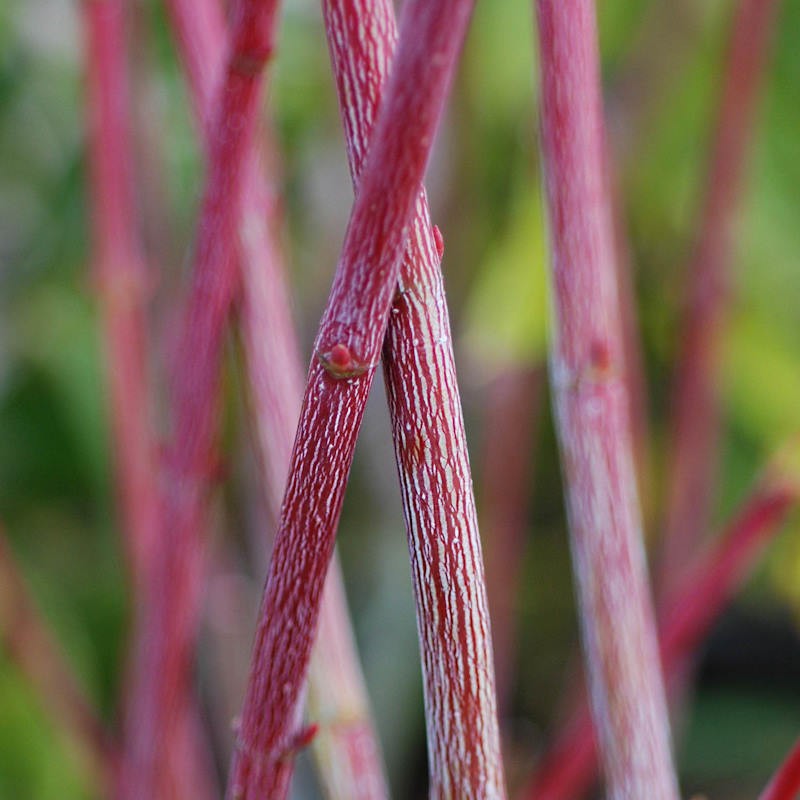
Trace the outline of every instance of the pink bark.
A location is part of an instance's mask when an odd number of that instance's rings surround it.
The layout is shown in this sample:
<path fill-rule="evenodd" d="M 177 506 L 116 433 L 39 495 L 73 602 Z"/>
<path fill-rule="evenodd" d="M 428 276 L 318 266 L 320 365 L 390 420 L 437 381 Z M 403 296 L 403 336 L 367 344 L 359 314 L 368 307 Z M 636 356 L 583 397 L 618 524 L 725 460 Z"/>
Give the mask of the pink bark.
<path fill-rule="evenodd" d="M 669 594 L 672 579 L 679 576 L 701 538 L 708 530 L 715 493 L 720 427 L 718 391 L 718 370 L 729 295 L 734 226 L 744 187 L 747 148 L 755 125 L 758 98 L 772 30 L 779 6 L 778 0 L 740 0 L 733 26 L 703 208 L 694 256 L 687 272 L 687 293 L 683 337 L 678 358 L 674 385 L 668 489 L 661 558 L 659 564 L 659 594 Z"/>
<path fill-rule="evenodd" d="M 267 188 L 261 163 L 254 152 L 245 180 L 238 266 L 242 276 L 242 325 L 257 435 L 257 448 L 264 477 L 263 490 L 273 519 L 278 519 L 302 394 L 303 380 L 299 349 L 290 313 L 291 303 L 279 252 L 267 223 L 276 217 L 277 198 Z M 351 800 L 388 797 L 379 745 L 371 720 L 366 689 L 349 620 L 341 572 L 336 564 L 330 573 L 309 678 L 309 712 L 321 723 L 313 743 L 320 770 L 320 778 L 329 797 Z M 170 0 L 170 9 L 198 120 L 206 119 L 205 133 L 210 135 L 210 105 L 213 99 L 213 84 L 223 65 L 226 24 L 218 3 Z"/>
<path fill-rule="evenodd" d="M 800 740 L 798 740 L 785 760 L 758 800 L 795 800 L 800 790 Z"/>
<path fill-rule="evenodd" d="M 669 747 L 669 726 L 648 586 L 631 449 L 627 398 L 622 376 L 623 360 L 609 202 L 605 192 L 604 143 L 594 9 L 590 0 L 537 0 L 542 84 L 542 138 L 550 221 L 554 300 L 554 328 L 551 355 L 551 371 L 568 504 L 571 540 L 592 709 L 599 737 L 609 796 L 615 800 L 649 798 L 668 800 L 679 797 Z"/>
<path fill-rule="evenodd" d="M 110 409 L 124 540 L 134 581 L 140 582 L 153 557 L 157 530 L 158 498 L 154 470 L 154 449 L 146 359 L 147 335 L 146 314 L 147 276 L 137 235 L 138 221 L 133 190 L 133 171 L 123 3 L 118 0 L 85 0 L 83 6 L 86 29 L 88 145 L 94 270 L 101 303 L 110 397 Z"/>
<path fill-rule="evenodd" d="M 431 226 L 425 193 L 420 194 L 400 274 L 400 288 L 392 307 L 383 353 L 386 384 L 409 541 L 422 654 L 427 723 L 431 797 L 504 797 L 489 626 L 477 521 L 444 290 L 440 269 L 442 239 Z M 325 0 L 323 8 L 351 168 L 357 191 L 394 50 L 396 31 L 392 3 L 357 0 Z"/>
<path fill-rule="evenodd" d="M 157 538 L 160 512 L 146 359 L 147 335 L 146 307 L 147 279 L 137 234 L 139 223 L 133 192 L 133 171 L 126 55 L 124 4 L 116 0 L 89 0 L 83 4 L 87 29 L 89 148 L 95 267 L 100 294 L 108 355 L 112 424 L 124 536 L 134 587 L 134 603 L 138 603 L 152 586 L 161 543 Z M 197 798 L 203 797 L 210 761 L 204 751 L 195 709 L 187 705 L 179 720 L 173 745 L 172 766 L 187 789 Z M 118 777 L 127 780 L 123 771 Z"/>
<path fill-rule="evenodd" d="M 211 137 L 208 177 L 197 230 L 191 291 L 184 320 L 173 385 L 173 447 L 165 462 L 160 536 L 163 550 L 137 621 L 132 684 L 126 721 L 127 748 L 125 790 L 130 797 L 179 798 L 185 790 L 171 757 L 170 744 L 176 741 L 191 704 L 191 665 L 201 599 L 204 554 L 202 539 L 195 534 L 202 528 L 214 459 L 221 349 L 229 310 L 238 286 L 234 259 L 242 204 L 243 172 L 252 149 L 262 82 L 262 69 L 272 52 L 277 3 L 242 0 L 234 20 L 231 48 Z"/>
<path fill-rule="evenodd" d="M 400 270 L 400 262 L 434 135 L 472 6 L 463 0 L 443 0 L 437 3 L 411 0 L 404 6 L 404 36 L 375 131 L 330 296 L 316 340 L 281 517 L 256 636 L 252 666 L 228 791 L 231 798 L 285 797 L 291 775 L 294 751 L 305 736 L 297 731 L 301 695 L 319 613 L 320 602 L 358 429 L 378 359 Z"/>
<path fill-rule="evenodd" d="M 672 479 L 665 532 L 665 552 L 660 571 L 660 595 L 674 594 L 674 582 L 685 573 L 685 564 L 705 523 L 700 522 L 701 517 L 707 517 L 713 480 L 716 415 L 715 379 L 717 343 L 725 304 L 726 263 L 730 258 L 731 227 L 741 188 L 745 149 L 753 122 L 755 101 L 767 47 L 769 28 L 778 3 L 741 1 L 734 26 L 728 59 L 728 70 L 719 118 L 705 210 L 692 274 L 694 297 L 687 314 L 688 323 L 677 380 L 673 421 L 674 450 L 671 468 Z M 592 731 L 584 731 L 583 745 L 579 745 L 573 725 L 562 734 L 541 768 L 531 796 L 557 798 L 575 796 L 592 781 L 595 769 L 594 748 L 584 746 Z M 695 272 L 702 267 L 704 276 L 695 281 Z M 583 753 L 585 758 L 573 757 L 573 753 Z"/>
<path fill-rule="evenodd" d="M 282 495 L 290 465 L 292 445 L 302 394 L 302 376 L 297 343 L 288 313 L 289 303 L 280 300 L 288 294 L 277 262 L 266 264 L 278 255 L 264 223 L 264 203 L 249 203 L 243 221 L 243 285 L 242 322 L 261 461 L 265 477 L 265 495 L 273 519 L 279 519 Z M 312 743 L 319 770 L 319 778 L 330 800 L 378 800 L 389 796 L 378 739 L 372 723 L 367 694 L 352 631 L 341 572 L 335 553 L 324 590 L 319 627 L 312 652 L 307 695 L 308 716 L 318 727 Z M 260 207 L 263 217 L 256 219 Z"/>
<path fill-rule="evenodd" d="M 685 570 L 679 588 L 667 605 L 659 627 L 659 642 L 663 669 L 671 683 L 679 673 L 684 660 L 694 652 L 743 582 L 766 545 L 775 534 L 798 499 L 797 483 L 768 479 L 744 503 L 729 526 L 689 571 Z M 592 721 L 587 707 L 583 706 L 572 714 L 570 721 L 542 761 L 532 782 L 520 795 L 533 800 L 566 800 L 582 796 L 592 784 L 597 772 L 597 758 Z"/>
<path fill-rule="evenodd" d="M 179 49 L 179 54 L 189 87 L 195 119 L 200 122 L 201 131 L 209 143 L 213 135 L 214 105 L 220 81 L 224 79 L 226 48 L 228 44 L 228 25 L 222 4 L 208 0 L 204 2 L 189 3 L 184 0 L 165 0 Z"/>

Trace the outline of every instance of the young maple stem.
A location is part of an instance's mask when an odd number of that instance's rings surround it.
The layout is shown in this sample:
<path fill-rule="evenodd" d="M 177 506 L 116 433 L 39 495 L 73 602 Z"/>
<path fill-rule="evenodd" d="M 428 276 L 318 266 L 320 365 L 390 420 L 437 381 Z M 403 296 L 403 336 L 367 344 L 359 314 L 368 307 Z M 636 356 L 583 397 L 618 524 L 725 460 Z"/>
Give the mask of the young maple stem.
<path fill-rule="evenodd" d="M 479 534 L 441 269 L 441 243 L 432 230 L 425 192 L 419 193 L 400 274 L 400 289 L 392 305 L 383 353 L 385 378 L 410 551 L 423 665 L 431 798 L 468 797 L 499 798 L 505 796 L 498 731 L 490 629 Z M 363 169 L 373 156 L 369 149 L 397 37 L 391 0 L 323 0 L 325 21 L 351 170 L 357 195 L 370 185 Z"/>
<path fill-rule="evenodd" d="M 800 740 L 798 740 L 764 791 L 759 796 L 758 800 L 794 800 L 800 790 Z"/>
<path fill-rule="evenodd" d="M 341 570 L 335 552 L 325 583 L 319 625 L 311 656 L 306 700 L 308 717 L 318 725 L 312 744 L 321 783 L 329 800 L 380 800 L 389 794 L 377 735 L 372 722 L 366 687 L 350 622 Z M 299 357 L 286 364 L 285 371 L 276 372 L 274 349 L 287 340 L 290 356 L 298 350 L 290 320 L 286 320 L 285 337 L 280 335 L 280 313 L 270 313 L 280 292 L 274 288 L 281 276 L 269 274 L 274 270 L 254 270 L 269 250 L 255 246 L 259 236 L 254 236 L 244 256 L 243 330 L 261 457 L 266 477 L 266 496 L 273 519 L 279 519 L 282 494 L 291 459 L 292 437 L 302 394 L 302 379 Z"/>
<path fill-rule="evenodd" d="M 3 651 L 17 667 L 33 688 L 46 712 L 64 731 L 71 747 L 76 749 L 98 788 L 106 795 L 112 792 L 114 774 L 118 764 L 118 753 L 116 747 L 98 714 L 67 661 L 47 622 L 41 614 L 25 579 L 16 562 L 3 530 L 0 525 L 0 643 Z"/>
<path fill-rule="evenodd" d="M 550 221 L 554 318 L 551 351 L 551 374 L 567 495 L 572 549 L 592 709 L 599 738 L 609 796 L 615 800 L 670 799 L 679 797 L 669 744 L 669 725 L 647 577 L 631 448 L 628 405 L 622 374 L 623 357 L 613 255 L 612 224 L 604 170 L 604 144 L 594 6 L 591 0 L 537 0 L 542 86 L 542 140 Z"/>
<path fill-rule="evenodd" d="M 153 569 L 153 577 L 137 619 L 132 683 L 126 717 L 126 791 L 130 797 L 168 798 L 183 792 L 171 752 L 191 703 L 191 665 L 201 603 L 204 551 L 201 535 L 214 461 L 221 351 L 225 327 L 237 286 L 235 257 L 243 191 L 243 175 L 254 137 L 264 67 L 272 51 L 277 8 L 275 1 L 241 0 L 235 13 L 230 53 L 220 88 L 210 147 L 208 176 L 196 234 L 191 287 L 175 367 L 172 396 L 173 446 L 164 466 L 160 536 L 165 551 Z"/>
<path fill-rule="evenodd" d="M 724 83 L 706 187 L 706 197 L 693 259 L 689 266 L 684 326 L 675 376 L 671 428 L 671 451 L 662 546 L 657 585 L 660 597 L 669 593 L 672 580 L 679 574 L 708 528 L 713 505 L 720 430 L 718 391 L 718 370 L 728 302 L 734 226 L 744 187 L 747 148 L 755 124 L 757 104 L 770 38 L 779 5 L 778 0 L 740 0 L 731 32 Z"/>
<path fill-rule="evenodd" d="M 291 317 L 288 287 L 269 223 L 276 215 L 277 199 L 269 192 L 262 165 L 254 154 L 245 179 L 238 265 L 242 281 L 242 326 L 265 495 L 273 519 L 278 519 L 302 394 L 303 380 L 299 348 Z M 351 628 L 340 570 L 335 555 L 329 576 L 309 677 L 308 706 L 310 716 L 321 724 L 312 744 L 326 794 L 332 800 L 376 799 L 389 796 L 380 751 L 370 714 L 367 694 Z M 189 3 L 184 0 L 169 0 L 169 10 L 191 91 L 195 112 L 205 133 L 210 135 L 210 106 L 213 100 L 213 85 L 223 67 L 226 25 L 220 4 L 211 0 Z"/>
<path fill-rule="evenodd" d="M 357 652 L 348 610 L 341 570 L 335 552 L 325 583 L 318 630 L 312 651 L 306 699 L 308 717 L 318 725 L 312 744 L 321 783 L 329 800 L 380 800 L 389 794 L 377 735 L 372 722 L 366 687 Z M 267 267 L 266 260 L 277 255 L 274 243 L 270 243 L 265 214 L 255 215 L 260 206 L 249 204 L 245 210 L 242 265 L 243 269 L 242 326 L 261 461 L 265 477 L 265 494 L 272 518 L 278 520 L 286 477 L 290 466 L 293 434 L 302 395 L 302 376 L 297 343 L 288 313 L 288 302 L 279 310 L 274 305 L 288 292 L 276 286 L 284 279 L 274 264 Z M 285 344 L 282 355 L 275 354 Z"/>
<path fill-rule="evenodd" d="M 685 570 L 679 585 L 666 605 L 659 624 L 659 642 L 663 669 L 670 685 L 679 677 L 685 658 L 693 653 L 743 582 L 769 541 L 777 532 L 789 512 L 799 502 L 800 490 L 797 480 L 777 467 L 771 470 L 738 510 L 732 521 L 689 571 Z M 597 772 L 597 756 L 591 718 L 586 705 L 575 709 L 553 746 L 543 759 L 532 782 L 520 796 L 534 800 L 566 800 L 582 796 L 592 784 Z"/>
<path fill-rule="evenodd" d="M 308 732 L 298 731 L 300 702 L 348 473 L 370 385 L 375 373 L 400 272 L 400 263 L 434 136 L 473 4 L 465 0 L 410 0 L 405 5 L 399 51 L 375 130 L 331 291 L 315 343 L 292 461 L 255 641 L 251 672 L 228 789 L 229 798 L 284 797 L 288 789 L 296 749 L 308 740 Z"/>

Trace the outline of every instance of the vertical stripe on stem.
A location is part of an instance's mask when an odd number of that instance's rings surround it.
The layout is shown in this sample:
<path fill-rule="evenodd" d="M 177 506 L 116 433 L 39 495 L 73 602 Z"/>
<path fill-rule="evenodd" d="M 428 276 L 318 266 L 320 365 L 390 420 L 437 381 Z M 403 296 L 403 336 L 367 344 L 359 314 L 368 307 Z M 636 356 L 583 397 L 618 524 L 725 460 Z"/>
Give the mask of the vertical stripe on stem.
<path fill-rule="evenodd" d="M 262 160 L 254 154 L 245 177 L 245 195 L 239 229 L 240 246 L 238 263 L 242 284 L 241 322 L 257 436 L 257 448 L 263 475 L 263 490 L 272 519 L 278 519 L 302 394 L 303 378 L 298 344 L 291 317 L 289 293 L 279 251 L 269 226 L 276 216 L 277 199 L 269 189 Z M 309 714 L 321 724 L 312 743 L 322 783 L 331 800 L 379 800 L 388 794 L 377 736 L 372 723 L 366 689 L 349 620 L 341 572 L 337 563 L 330 569 L 317 641 L 313 650 L 308 694 Z M 170 11 L 197 117 L 206 136 L 210 136 L 211 104 L 217 76 L 223 67 L 226 25 L 219 4 L 213 0 L 189 3 L 184 0 L 169 0 Z"/>
<path fill-rule="evenodd" d="M 685 658 L 694 652 L 742 584 L 763 550 L 779 530 L 787 515 L 797 504 L 800 491 L 797 479 L 783 470 L 778 463 L 769 470 L 766 476 L 740 507 L 733 519 L 690 570 L 684 570 L 684 574 L 661 616 L 659 627 L 659 644 L 663 668 L 669 685 L 673 684 Z M 579 797 L 587 791 L 597 772 L 597 756 L 589 710 L 585 706 L 574 711 L 568 724 L 544 758 L 533 780 L 521 796 L 535 800 L 566 800 Z"/>
<path fill-rule="evenodd" d="M 613 256 L 612 225 L 604 171 L 604 141 L 594 7 L 591 0 L 537 0 L 542 86 L 542 138 L 550 221 L 554 323 L 551 351 L 551 374 L 567 495 L 572 549 L 591 701 L 610 797 L 616 800 L 672 800 L 679 796 L 669 745 L 669 726 L 647 577 L 632 456 L 627 397 L 622 376 L 623 357 Z"/>
<path fill-rule="evenodd" d="M 291 467 L 256 637 L 251 674 L 243 711 L 238 751 L 235 757 L 228 789 L 230 798 L 285 797 L 291 775 L 300 699 L 319 613 L 320 602 L 357 435 L 386 330 L 390 305 L 397 286 L 401 259 L 428 158 L 473 3 L 462 0 L 442 0 L 436 3 L 409 0 L 404 7 L 404 34 L 375 131 L 330 296 L 316 341 Z"/>
<path fill-rule="evenodd" d="M 409 543 L 423 665 L 431 797 L 503 797 L 505 792 L 501 765 L 489 623 L 479 537 L 444 289 L 440 268 L 443 239 L 432 227 L 424 192 L 419 196 L 400 275 L 400 288 L 393 305 L 383 352 L 385 379 Z M 357 191 L 394 50 L 396 31 L 393 8 L 389 1 L 325 0 L 323 8 L 352 175 Z"/>

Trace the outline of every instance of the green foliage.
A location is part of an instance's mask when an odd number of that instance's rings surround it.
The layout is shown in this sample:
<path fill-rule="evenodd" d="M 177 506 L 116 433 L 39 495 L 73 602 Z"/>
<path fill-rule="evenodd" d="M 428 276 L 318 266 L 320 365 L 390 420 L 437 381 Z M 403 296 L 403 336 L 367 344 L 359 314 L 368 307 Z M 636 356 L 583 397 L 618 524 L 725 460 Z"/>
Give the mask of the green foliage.
<path fill-rule="evenodd" d="M 24 798 L 31 800 L 51 800 L 56 797 L 65 800 L 91 800 L 84 777 L 80 775 L 71 759 L 69 749 L 57 735 L 27 683 L 4 659 L 0 658 L 0 776 L 0 799 Z"/>
<path fill-rule="evenodd" d="M 464 318 L 465 344 L 485 375 L 515 366 L 534 365 L 543 359 L 545 351 L 547 293 L 547 273 L 545 259 L 545 229 L 540 188 L 534 184 L 520 191 L 506 230 L 490 250 L 476 280 Z"/>
<path fill-rule="evenodd" d="M 692 712 L 685 740 L 681 748 L 680 761 L 688 790 L 695 789 L 709 796 L 737 800 L 756 796 L 796 738 L 800 720 L 800 701 L 765 688 L 758 690 L 726 688 L 699 696 Z"/>

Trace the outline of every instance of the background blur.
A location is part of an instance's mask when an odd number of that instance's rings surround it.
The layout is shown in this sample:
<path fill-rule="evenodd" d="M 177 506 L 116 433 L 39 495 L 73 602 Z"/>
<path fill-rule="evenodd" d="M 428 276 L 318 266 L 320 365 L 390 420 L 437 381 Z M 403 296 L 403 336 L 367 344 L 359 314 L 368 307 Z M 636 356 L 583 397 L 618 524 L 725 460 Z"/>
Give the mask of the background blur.
<path fill-rule="evenodd" d="M 98 310 L 89 270 L 80 7 L 66 0 L 4 0 L 0 5 L 0 521 L 42 608 L 92 696 L 113 720 L 129 618 L 113 486 Z M 433 218 L 444 234 L 446 275 L 478 499 L 481 504 L 487 396 L 504 371 L 535 369 L 541 362 L 545 337 L 544 239 L 539 186 L 533 22 L 529 0 L 481 0 L 429 176 Z M 681 291 L 701 200 L 711 128 L 715 115 L 731 0 L 599 0 L 601 44 L 610 123 L 633 262 L 651 401 L 652 475 L 643 498 L 650 541 L 657 533 L 656 510 L 663 496 L 664 442 Z M 800 427 L 800 101 L 800 0 L 784 0 L 763 94 L 736 237 L 735 293 L 723 355 L 724 441 L 716 519 L 722 521 L 743 497 L 770 453 Z M 683 789 L 721 800 L 755 797 L 800 730 L 800 516 L 795 514 L 703 650 L 695 706 L 676 731 Z M 378 380 L 361 437 L 339 536 L 350 603 L 396 798 L 423 797 L 426 776 L 421 682 L 406 544 L 382 387 Z M 285 244 L 294 284 L 296 320 L 307 353 L 328 288 L 352 197 L 319 8 L 315 0 L 287 0 L 270 96 L 282 154 L 287 224 Z M 138 194 L 153 290 L 152 323 L 160 385 L 203 176 L 194 128 L 161 6 L 156 0 L 132 0 L 130 28 L 136 126 Z M 538 431 L 524 432 L 535 455 L 526 520 L 527 539 L 517 614 L 517 653 L 506 719 L 510 784 L 532 767 L 557 714 L 559 693 L 575 663 L 576 633 L 561 487 L 549 406 L 543 398 Z M 226 477 L 218 490 L 213 523 L 219 565 L 210 583 L 200 674 L 211 722 L 224 733 L 235 710 L 261 579 L 240 567 L 239 544 L 263 524 L 253 473 L 238 346 L 232 336 L 227 360 Z M 5 652 L 0 631 L 0 798 L 83 798 L 92 796 L 69 748 Z M 316 797 L 308 769 L 295 782 L 297 797 Z"/>

